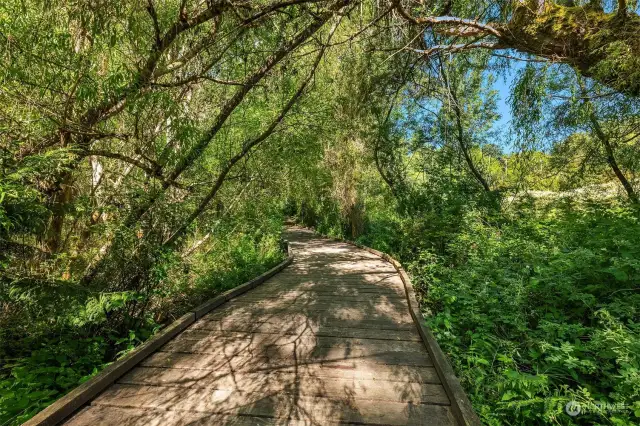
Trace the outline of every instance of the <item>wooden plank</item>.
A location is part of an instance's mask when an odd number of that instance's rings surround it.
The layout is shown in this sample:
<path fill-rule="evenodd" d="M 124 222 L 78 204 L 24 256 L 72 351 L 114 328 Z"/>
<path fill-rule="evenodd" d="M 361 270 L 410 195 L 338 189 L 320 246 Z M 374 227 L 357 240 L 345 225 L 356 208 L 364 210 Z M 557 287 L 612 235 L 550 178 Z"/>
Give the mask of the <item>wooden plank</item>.
<path fill-rule="evenodd" d="M 361 273 L 375 273 L 388 272 L 393 273 L 395 272 L 388 263 L 374 258 L 357 262 L 335 260 L 331 257 L 318 261 L 307 260 L 303 263 L 297 263 L 295 269 L 306 273 L 310 273 L 318 271 L 324 271 L 324 269 L 329 269 L 325 272 L 329 274 L 350 274 L 358 272 Z"/>
<path fill-rule="evenodd" d="M 321 348 L 334 351 L 341 350 L 361 353 L 382 352 L 426 352 L 421 342 L 377 340 L 373 339 L 354 339 L 338 337 L 294 336 L 281 336 L 274 334 L 253 334 L 247 339 L 224 340 L 215 338 L 191 339 L 187 337 L 177 338 L 163 346 L 161 350 L 165 352 L 177 352 L 226 355 L 227 356 L 245 351 L 250 351 L 254 354 L 269 353 L 275 350 L 291 352 L 295 349 L 302 353 L 309 353 L 315 349 L 318 353 Z"/>
<path fill-rule="evenodd" d="M 358 284 L 322 283 L 310 282 L 304 285 L 285 284 L 274 279 L 264 286 L 249 294 L 252 295 L 270 297 L 294 293 L 312 295 L 338 295 L 368 296 L 372 294 L 388 295 L 391 297 L 405 297 L 404 289 L 401 285 L 379 285 L 362 283 Z"/>
<path fill-rule="evenodd" d="M 226 326 L 234 326 L 257 325 L 265 323 L 278 324 L 282 330 L 299 329 L 298 325 L 315 329 L 322 326 L 328 326 L 333 327 L 338 326 L 342 323 L 346 328 L 374 328 L 378 327 L 382 330 L 409 330 L 414 329 L 410 315 L 398 315 L 382 313 L 372 313 L 365 315 L 360 311 L 353 310 L 349 308 L 319 309 L 284 309 L 276 311 L 250 312 L 238 310 L 220 315 L 216 314 L 203 318 L 202 323 L 209 322 L 220 322 Z M 193 328 L 211 328 L 211 326 L 198 323 Z"/>
<path fill-rule="evenodd" d="M 306 314 L 311 318 L 324 317 L 349 319 L 346 317 L 374 320 L 381 319 L 385 320 L 389 319 L 398 320 L 404 322 L 411 318 L 407 306 L 401 303 L 393 303 L 387 300 L 364 302 L 337 302 L 333 304 L 326 302 L 278 300 L 273 300 L 267 302 L 255 303 L 230 304 L 221 309 L 211 313 L 207 318 L 216 319 L 240 315 L 240 313 L 257 320 L 261 316 L 267 315 Z"/>
<path fill-rule="evenodd" d="M 399 278 L 396 271 L 392 271 L 384 273 L 373 273 L 365 272 L 357 274 L 342 275 L 326 274 L 301 274 L 298 272 L 292 272 L 288 270 L 278 276 L 278 282 L 285 284 L 291 284 L 296 283 L 302 286 L 312 283 L 323 284 L 332 284 L 357 285 L 361 284 L 380 285 L 388 284 L 401 285 Z"/>
<path fill-rule="evenodd" d="M 338 337 L 360 339 L 370 339 L 396 341 L 408 341 L 421 342 L 422 340 L 419 334 L 414 330 L 401 330 L 390 333 L 386 333 L 376 329 L 369 329 L 321 327 L 314 331 L 307 329 L 305 333 L 288 332 L 288 330 L 282 330 L 282 328 L 268 332 L 259 331 L 253 332 L 232 332 L 214 331 L 194 329 L 185 330 L 180 336 L 180 338 L 197 339 L 203 339 L 212 338 L 222 340 L 243 340 L 253 338 L 257 338 L 253 335 L 267 334 L 271 335 L 275 334 L 280 336 L 305 337 L 315 336 L 316 337 Z"/>
<path fill-rule="evenodd" d="M 329 266 L 335 270 L 339 270 L 343 268 L 354 268 L 359 269 L 363 268 L 375 270 L 388 267 L 388 263 L 378 257 L 372 256 L 363 256 L 368 252 L 358 250 L 357 254 L 351 257 L 339 256 L 316 256 L 305 259 L 304 263 L 299 264 L 300 267 L 304 266 L 308 268 Z"/>
<path fill-rule="evenodd" d="M 213 320 L 227 318 L 246 319 L 255 322 L 261 322 L 276 317 L 286 321 L 286 319 L 296 315 L 306 315 L 309 319 L 318 320 L 323 318 L 341 320 L 367 320 L 390 321 L 400 324 L 413 322 L 407 310 L 407 306 L 402 304 L 394 304 L 384 300 L 377 302 L 365 303 L 367 302 L 320 303 L 297 301 L 283 301 L 275 300 L 269 302 L 250 304 L 230 304 L 206 315 L 206 320 Z"/>
<path fill-rule="evenodd" d="M 348 394 L 351 398 L 401 402 L 449 405 L 449 400 L 441 384 L 377 380 L 366 379 L 357 377 L 353 378 L 334 377 L 329 380 L 325 377 L 308 374 L 291 369 L 241 373 L 215 376 L 205 374 L 201 371 L 196 371 L 197 375 L 188 375 L 194 370 L 140 368 L 134 370 L 120 380 L 120 384 L 147 386 L 145 385 L 201 389 L 203 393 L 219 390 L 237 391 L 246 394 L 277 394 L 295 388 L 297 393 L 302 396 L 322 396 L 336 399 Z"/>
<path fill-rule="evenodd" d="M 276 419 L 250 416 L 238 416 L 209 413 L 205 412 L 201 413 L 152 409 L 105 406 L 88 406 L 66 423 L 67 426 L 139 426 L 143 425 L 148 426 L 218 426 L 222 425 L 229 426 L 270 426 L 278 424 Z M 303 425 L 299 422 L 292 423 L 288 425 Z"/>
<path fill-rule="evenodd" d="M 348 351 L 337 349 L 333 350 L 322 348 L 305 353 L 295 351 L 273 350 L 266 355 L 247 352 L 225 356 L 193 353 L 167 352 L 156 352 L 141 363 L 142 366 L 181 368 L 208 369 L 216 371 L 230 368 L 239 371 L 249 371 L 256 368 L 279 368 L 318 363 L 332 363 L 343 362 L 347 364 L 355 359 L 362 359 L 372 364 L 396 365 L 429 367 L 433 365 L 426 352 L 378 352 L 370 350 L 358 350 Z"/>
<path fill-rule="evenodd" d="M 355 286 L 349 287 L 340 286 L 318 285 L 319 286 L 305 288 L 295 287 L 287 288 L 272 286 L 266 286 L 262 289 L 250 292 L 244 299 L 254 298 L 257 299 L 300 296 L 313 297 L 311 296 L 340 298 L 344 296 L 365 298 L 369 297 L 384 296 L 392 298 L 405 298 L 404 293 L 404 289 L 396 286 L 385 288 L 364 285 L 356 287 Z"/>
<path fill-rule="evenodd" d="M 228 316 L 221 319 L 211 319 L 203 318 L 189 329 L 196 330 L 242 332 L 278 332 L 287 333 L 316 332 L 326 328 L 350 328 L 376 330 L 383 332 L 405 331 L 416 330 L 412 322 L 401 322 L 384 319 L 372 320 L 368 319 L 362 320 L 347 320 L 328 317 L 322 317 L 310 318 L 302 314 L 293 314 L 289 313 L 285 315 L 268 315 L 264 321 L 256 321 L 250 318 L 236 318 Z"/>
<path fill-rule="evenodd" d="M 387 273 L 383 274 L 354 274 L 349 276 L 341 275 L 332 276 L 304 275 L 298 274 L 298 280 L 295 279 L 295 275 L 279 276 L 277 280 L 269 284 L 271 287 L 277 285 L 286 288 L 298 288 L 302 289 L 307 288 L 323 286 L 337 286 L 345 288 L 357 288 L 363 286 L 373 286 L 377 288 L 394 288 L 398 287 L 402 288 L 402 284 L 399 279 L 397 273 Z"/>
<path fill-rule="evenodd" d="M 390 322 L 398 324 L 412 324 L 413 320 L 405 304 L 394 304 L 388 301 L 381 301 L 377 304 L 355 303 L 344 303 L 336 302 L 334 306 L 327 304 L 314 305 L 313 302 L 306 304 L 302 302 L 295 303 L 286 301 L 274 301 L 269 303 L 255 305 L 249 304 L 242 306 L 228 304 L 202 317 L 203 321 L 219 320 L 225 318 L 245 319 L 255 322 L 270 320 L 278 320 L 285 324 L 293 319 L 309 318 L 315 321 L 330 320 L 356 320 L 380 322 Z"/>
<path fill-rule="evenodd" d="M 292 389 L 293 393 L 280 393 L 276 395 L 264 393 L 252 395 L 235 391 L 219 390 L 204 392 L 198 388 L 186 389 L 152 386 L 113 385 L 92 403 L 97 406 L 147 408 L 196 413 L 214 413 L 232 415 L 244 415 L 282 419 L 294 419 L 307 421 L 311 424 L 322 424 L 329 421 L 350 423 L 396 425 L 415 425 L 419 424 L 442 425 L 450 425 L 454 424 L 449 407 L 445 406 L 394 402 L 349 398 L 332 399 L 323 397 L 309 397 L 301 396 Z"/>
<path fill-rule="evenodd" d="M 276 375 L 282 373 L 295 374 L 325 380 L 337 378 L 394 382 L 402 382 L 440 384 L 440 379 L 433 367 L 423 367 L 375 364 L 364 359 L 355 359 L 348 362 L 342 361 L 286 366 L 279 368 L 251 368 L 240 371 L 224 370 L 215 371 L 210 369 L 187 369 L 159 367 L 147 367 L 141 366 L 132 370 L 120 379 L 119 383 L 127 383 L 151 385 L 160 385 L 165 383 L 178 381 L 186 386 L 195 386 L 199 384 L 221 379 L 242 380 L 243 377 L 253 374 L 269 374 Z"/>
<path fill-rule="evenodd" d="M 299 249 L 304 248 L 304 258 L 305 264 L 309 263 L 310 264 L 326 262 L 326 259 L 334 260 L 337 262 L 356 262 L 367 261 L 380 262 L 380 258 L 364 250 L 353 251 L 353 247 L 345 247 L 345 250 L 340 253 L 331 254 L 323 253 L 318 253 L 309 249 L 303 246 L 299 246 Z"/>
<path fill-rule="evenodd" d="M 378 273 L 371 274 L 366 272 L 358 274 L 342 275 L 303 274 L 290 272 L 289 270 L 283 272 L 284 276 L 278 276 L 277 282 L 284 286 L 297 284 L 296 285 L 302 287 L 313 284 L 318 285 L 333 285 L 354 286 L 358 286 L 362 285 L 383 287 L 388 286 L 403 286 L 396 271 L 382 274 Z"/>
<path fill-rule="evenodd" d="M 379 339 L 375 337 L 364 338 L 337 336 L 321 336 L 311 333 L 306 333 L 301 335 L 270 333 L 234 333 L 226 335 L 218 333 L 204 333 L 195 331 L 188 333 L 183 333 L 166 344 L 164 348 L 177 343 L 188 342 L 203 348 L 213 348 L 225 345 L 250 343 L 254 346 L 280 345 L 297 344 L 301 346 L 328 347 L 344 347 L 372 346 L 391 350 L 424 351 L 421 341 L 413 340 L 405 341 L 389 339 Z"/>
<path fill-rule="evenodd" d="M 395 293 L 384 293 L 376 291 L 364 294 L 345 294 L 346 292 L 277 292 L 266 294 L 254 293 L 252 292 L 237 298 L 229 303 L 228 306 L 235 305 L 240 305 L 249 303 L 255 305 L 273 303 L 274 301 L 289 302 L 305 302 L 317 304 L 327 304 L 336 303 L 341 304 L 362 302 L 368 304 L 385 302 L 397 304 L 406 308 L 407 307 L 406 298 Z"/>
<path fill-rule="evenodd" d="M 257 308 L 264 309 L 267 307 L 279 308 L 284 307 L 312 307 L 328 309 L 334 307 L 338 308 L 349 307 L 366 310 L 374 308 L 392 308 L 408 315 L 408 306 L 405 299 L 383 295 L 373 295 L 366 297 L 330 296 L 304 295 L 286 297 L 288 296 L 268 298 L 244 298 L 240 300 L 235 300 L 222 307 L 223 310 L 230 310 L 234 308 Z"/>
<path fill-rule="evenodd" d="M 208 358 L 217 360 L 222 359 L 226 360 L 239 358 L 242 362 L 265 357 L 272 361 L 289 359 L 293 357 L 303 362 L 339 359 L 347 359 L 355 357 L 380 358 L 384 360 L 401 359 L 412 359 L 420 365 L 431 365 L 427 352 L 416 342 L 406 342 L 401 348 L 391 345 L 373 344 L 351 347 L 347 344 L 322 347 L 314 345 L 304 345 L 295 343 L 265 346 L 239 342 L 226 345 L 201 345 L 196 341 L 180 341 L 171 343 L 161 348 L 160 352 L 173 353 L 181 353 L 208 356 Z M 410 350 L 402 350 L 410 348 L 410 344 L 416 345 Z"/>
<path fill-rule="evenodd" d="M 314 269 L 307 269 L 303 267 L 292 267 L 291 273 L 296 273 L 308 279 L 316 279 L 321 275 L 327 279 L 331 280 L 331 279 L 335 280 L 343 278 L 358 277 L 365 273 L 370 275 L 377 274 L 378 276 L 395 273 L 396 272 L 389 268 L 384 268 L 384 270 L 373 271 L 372 269 L 366 268 L 362 268 L 358 270 L 346 271 L 326 271 L 326 268 L 318 267 Z"/>

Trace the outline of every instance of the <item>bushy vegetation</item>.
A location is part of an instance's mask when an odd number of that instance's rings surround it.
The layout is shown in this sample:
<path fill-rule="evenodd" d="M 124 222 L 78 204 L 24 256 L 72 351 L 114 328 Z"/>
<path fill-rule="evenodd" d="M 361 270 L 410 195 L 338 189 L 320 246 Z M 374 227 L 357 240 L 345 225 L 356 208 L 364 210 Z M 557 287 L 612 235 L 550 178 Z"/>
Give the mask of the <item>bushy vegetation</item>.
<path fill-rule="evenodd" d="M 557 200 L 544 205 L 524 199 L 498 215 L 473 205 L 443 208 L 439 214 L 420 217 L 403 217 L 379 206 L 369 205 L 363 234 L 357 237 L 358 242 L 393 254 L 405 264 L 419 293 L 427 320 L 441 346 L 452 362 L 479 415 L 485 424 L 636 424 L 640 418 L 640 330 L 638 323 L 640 304 L 638 285 L 640 279 L 638 210 L 620 205 Z M 336 221 L 333 228 L 327 225 L 326 218 L 316 221 L 318 231 L 351 238 Z M 565 412 L 565 405 L 576 400 L 587 413 L 571 419 Z"/>
<path fill-rule="evenodd" d="M 637 212 L 618 207 L 560 205 L 547 208 L 543 212 L 527 209 L 498 224 L 489 224 L 473 212 L 466 213 L 460 231 L 450 243 L 444 256 L 431 252 L 422 253 L 411 265 L 413 277 L 428 290 L 424 296 L 425 307 L 434 314 L 428 319 L 440 343 L 455 362 L 457 370 L 473 398 L 476 408 L 488 424 L 517 423 L 564 423 L 566 402 L 573 400 L 585 403 L 606 402 L 621 409 L 582 416 L 580 422 L 599 423 L 605 419 L 616 424 L 634 424 L 638 418 L 640 331 L 637 322 L 640 299 L 636 288 L 639 278 Z"/>
<path fill-rule="evenodd" d="M 26 278 L 19 282 L 3 281 L 0 293 L 1 302 L 7 309 L 3 311 L 0 335 L 2 368 L 0 372 L 0 424 L 20 424 L 70 390 L 87 380 L 109 364 L 152 336 L 154 332 L 197 305 L 260 274 L 283 260 L 280 235 L 283 220 L 276 214 L 260 228 L 244 220 L 222 223 L 199 247 L 198 252 L 186 260 L 171 254 L 164 255 L 153 272 L 155 284 L 147 289 L 106 293 L 86 291 L 69 282 L 60 282 L 42 292 L 41 283 L 33 282 Z"/>
<path fill-rule="evenodd" d="M 75 1 L 7 0 L 0 2 L 0 425 L 18 424 L 93 375 L 191 307 L 264 271 L 282 259 L 280 231 L 287 215 L 324 233 L 351 238 L 395 255 L 409 267 L 429 321 L 484 421 L 489 424 L 635 424 L 640 417 L 638 357 L 639 287 L 638 174 L 640 170 L 640 113 L 638 75 L 638 16 L 634 4 L 591 1 L 553 2 L 420 1 L 300 0 L 169 0 Z M 510 79 L 512 120 L 500 127 L 496 81 Z M 574 418 L 562 411 L 572 399 L 590 410 Z"/>
<path fill-rule="evenodd" d="M 640 211 L 634 200 L 635 183 L 628 193 L 612 171 L 612 155 L 632 183 L 637 172 L 638 133 L 619 130 L 638 119 L 633 113 L 610 120 L 604 118 L 616 100 L 600 105 L 605 132 L 618 142 L 611 151 L 587 124 L 594 117 L 579 104 L 553 101 L 555 95 L 571 90 L 572 75 L 548 69 L 524 71 L 516 81 L 512 101 L 514 117 L 524 114 L 512 128 L 513 139 L 482 123 L 495 120 L 490 94 L 472 71 L 464 89 L 450 80 L 447 88 L 424 91 L 417 88 L 400 102 L 373 137 L 369 128 L 353 135 L 359 143 L 334 148 L 350 159 L 344 164 L 317 162 L 316 174 L 332 177 L 316 184 L 331 196 L 319 199 L 299 195 L 290 204 L 288 213 L 320 233 L 354 240 L 394 255 L 407 267 L 420 298 L 425 317 L 457 373 L 483 423 L 493 425 L 572 424 L 635 425 L 640 421 L 640 286 Z M 548 85 L 538 80 L 519 98 L 530 72 L 554 74 Z M 376 113 L 363 106 L 356 120 L 368 123 Z M 567 404 L 576 402 L 582 411 L 576 416 L 567 415 Z M 543 94 L 535 101 L 530 98 L 533 89 Z M 447 102 L 459 102 L 461 108 L 447 107 Z M 434 114 L 426 117 L 419 111 L 427 108 Z"/>

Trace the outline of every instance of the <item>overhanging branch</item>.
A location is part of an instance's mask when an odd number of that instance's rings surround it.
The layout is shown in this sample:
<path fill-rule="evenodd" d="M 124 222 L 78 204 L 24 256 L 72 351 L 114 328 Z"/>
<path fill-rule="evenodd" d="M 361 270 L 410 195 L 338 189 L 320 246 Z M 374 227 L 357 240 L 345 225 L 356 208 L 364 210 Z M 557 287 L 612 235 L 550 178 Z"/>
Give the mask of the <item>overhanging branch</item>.
<path fill-rule="evenodd" d="M 461 18 L 450 16 L 436 16 L 414 17 L 402 7 L 401 0 L 392 0 L 396 9 L 405 20 L 417 25 L 424 25 L 429 24 L 438 26 L 443 25 L 448 28 L 442 32 L 446 34 L 462 37 L 469 37 L 483 35 L 492 35 L 498 38 L 502 37 L 501 31 L 488 24 L 484 24 L 475 20 Z"/>
<path fill-rule="evenodd" d="M 497 50 L 505 48 L 498 43 L 494 42 L 479 42 L 475 43 L 471 42 L 466 44 L 438 45 L 432 47 L 428 49 L 420 49 L 408 48 L 406 49 L 418 53 L 422 55 L 428 56 L 442 51 L 453 52 L 476 49 L 484 49 Z"/>
<path fill-rule="evenodd" d="M 269 138 L 302 96 L 306 88 L 314 76 L 329 43 L 336 29 L 337 25 L 332 29 L 327 42 L 320 50 L 312 66 L 311 70 L 303 82 L 278 115 L 264 131 L 255 138 L 244 142 L 240 151 L 228 161 L 219 174 L 217 179 L 212 188 L 199 204 L 197 208 L 177 230 L 172 235 L 164 244 L 164 246 L 171 246 L 177 243 L 184 235 L 189 226 L 206 210 L 209 204 L 215 197 L 226 180 L 229 173 L 235 165 L 251 152 L 251 150 Z"/>

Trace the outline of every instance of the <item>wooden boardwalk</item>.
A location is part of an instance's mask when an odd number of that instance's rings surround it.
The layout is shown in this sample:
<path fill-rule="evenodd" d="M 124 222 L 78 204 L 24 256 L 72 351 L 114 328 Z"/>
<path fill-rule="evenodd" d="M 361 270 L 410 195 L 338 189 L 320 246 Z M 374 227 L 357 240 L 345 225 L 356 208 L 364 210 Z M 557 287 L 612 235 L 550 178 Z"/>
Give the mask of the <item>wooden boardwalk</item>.
<path fill-rule="evenodd" d="M 449 399 L 410 314 L 403 284 L 398 273 L 391 264 L 368 252 L 347 244 L 320 238 L 303 229 L 289 229 L 287 237 L 295 254 L 294 263 L 262 285 L 226 303 L 200 319 L 108 388 L 66 423 L 70 425 L 263 425 L 269 424 L 318 425 L 337 423 L 392 425 L 456 425 Z"/>

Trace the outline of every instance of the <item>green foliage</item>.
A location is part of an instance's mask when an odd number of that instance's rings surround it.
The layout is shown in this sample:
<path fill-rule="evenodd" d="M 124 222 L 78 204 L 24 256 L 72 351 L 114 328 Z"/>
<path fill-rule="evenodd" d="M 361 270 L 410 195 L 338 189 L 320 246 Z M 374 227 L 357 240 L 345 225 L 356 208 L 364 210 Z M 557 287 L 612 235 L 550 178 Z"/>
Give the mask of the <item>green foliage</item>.
<path fill-rule="evenodd" d="M 399 256 L 408 267 L 414 285 L 421 295 L 428 322 L 468 392 L 475 408 L 485 424 L 606 424 L 637 425 L 640 393 L 640 293 L 640 249 L 636 243 L 640 238 L 637 210 L 625 206 L 579 203 L 563 200 L 550 204 L 519 204 L 488 221 L 481 204 L 461 203 L 456 210 L 453 199 L 441 202 L 448 208 L 435 215 L 426 215 L 425 205 L 420 216 L 400 217 L 385 207 L 369 205 L 367 227 L 359 242 Z M 579 417 L 569 417 L 564 408 L 571 401 L 577 401 L 584 410 Z"/>
<path fill-rule="evenodd" d="M 33 185 L 37 181 L 65 170 L 72 154 L 66 149 L 60 149 L 43 154 L 30 157 L 17 167 L 8 168 L 6 164 L 11 164 L 13 160 L 8 156 L 0 154 L 0 162 L 3 166 L 0 172 L 0 238 L 5 238 L 10 233 L 16 235 L 42 232 L 49 217 L 49 211 L 43 204 L 43 196 Z"/>
<path fill-rule="evenodd" d="M 223 291 L 227 290 L 260 274 L 283 260 L 280 242 L 280 231 L 283 223 L 275 216 L 258 228 L 253 229 L 245 226 L 243 230 L 236 226 L 225 226 L 218 229 L 212 243 L 208 245 L 206 250 L 199 252 L 186 261 L 174 263 L 174 267 L 170 268 L 167 273 L 167 284 L 162 290 L 158 311 L 167 315 L 176 309 L 176 305 L 188 308 L 197 305 Z"/>
<path fill-rule="evenodd" d="M 0 351 L 0 424 L 14 425 L 20 424 L 57 399 L 98 372 L 112 361 L 124 355 L 149 337 L 165 323 L 170 321 L 196 305 L 260 274 L 284 259 L 280 242 L 281 216 L 272 210 L 269 215 L 221 221 L 194 255 L 185 260 L 173 253 L 165 253 L 150 272 L 150 279 L 155 285 L 138 291 L 92 292 L 73 283 L 60 281 L 55 284 L 31 280 L 27 278 L 15 281 L 0 281 L 0 304 L 12 308 L 3 312 Z M 254 222 L 263 224 L 254 228 Z"/>
<path fill-rule="evenodd" d="M 60 339 L 43 340 L 28 356 L 14 360 L 6 359 L 1 372 L 0 385 L 0 424 L 20 424 L 54 401 L 61 395 L 67 392 L 97 373 L 104 363 L 108 342 L 102 337 L 75 338 L 71 336 L 65 336 Z"/>
<path fill-rule="evenodd" d="M 491 227 L 474 215 L 467 216 L 463 227 L 449 246 L 450 252 L 441 258 L 426 257 L 429 273 L 425 274 L 426 265 L 419 262 L 412 269 L 418 282 L 426 281 L 425 306 L 433 312 L 429 322 L 442 346 L 452 359 L 478 410 L 488 424 L 501 424 L 508 421 L 520 424 L 568 422 L 562 411 L 566 403 L 581 393 L 583 402 L 602 402 L 625 405 L 625 409 L 615 413 L 604 413 L 605 418 L 620 424 L 634 424 L 631 408 L 640 395 L 640 384 L 638 380 L 640 332 L 637 322 L 640 300 L 637 290 L 640 274 L 639 252 L 635 241 L 639 238 L 636 212 L 627 209 L 586 206 L 575 211 L 564 205 L 545 212 L 519 212 L 518 220 Z M 579 418 L 583 424 L 603 421 L 602 412 Z M 591 399 L 585 399 L 584 389 Z"/>
<path fill-rule="evenodd" d="M 282 260 L 280 234 L 285 214 L 328 235 L 350 238 L 391 253 L 409 265 L 431 323 L 485 421 L 491 424 L 569 423 L 561 405 L 573 398 L 594 412 L 575 421 L 625 424 L 634 421 L 628 411 L 613 415 L 594 402 L 629 404 L 638 399 L 638 239 L 636 210 L 603 201 L 617 199 L 616 178 L 632 201 L 640 165 L 640 106 L 637 99 L 637 13 L 608 14 L 593 5 L 532 7 L 476 1 L 396 2 L 270 1 L 218 2 L 193 0 L 133 1 L 4 0 L 0 4 L 0 424 L 18 424 L 119 357 L 186 310 L 257 275 Z M 513 55 L 528 60 L 512 89 L 513 133 L 496 131 L 498 100 L 492 85 Z M 578 67 L 544 63 L 515 52 L 504 55 L 478 48 L 496 42 L 496 31 L 504 34 L 498 45 L 563 60 Z M 408 23 L 398 7 L 415 16 L 439 16 L 437 23 L 426 27 Z M 593 205 L 583 201 L 590 188 L 600 193 Z"/>

